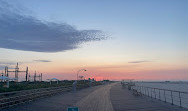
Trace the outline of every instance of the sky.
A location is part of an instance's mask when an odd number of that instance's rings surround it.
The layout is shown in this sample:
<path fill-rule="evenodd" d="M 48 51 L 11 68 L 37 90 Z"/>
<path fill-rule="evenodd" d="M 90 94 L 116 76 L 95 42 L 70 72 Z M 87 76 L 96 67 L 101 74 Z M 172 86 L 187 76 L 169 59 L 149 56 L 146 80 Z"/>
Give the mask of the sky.
<path fill-rule="evenodd" d="M 83 0 L 32 0 L 0 0 L 0 71 L 3 71 L 5 66 L 9 66 L 10 70 L 15 67 L 15 66 L 18 61 L 21 70 L 25 70 L 28 65 L 30 74 L 33 75 L 35 71 L 38 73 L 43 73 L 44 79 L 57 78 L 61 80 L 68 79 L 68 80 L 75 79 L 77 71 L 81 69 L 87 69 L 87 72 L 82 71 L 78 73 L 86 78 L 95 78 L 98 80 L 108 79 L 113 80 L 132 79 L 139 80 L 188 80 L 188 10 L 188 0 L 97 0 L 93 1 Z M 18 78 L 22 81 L 24 77 L 24 73 L 20 73 Z M 13 73 L 9 76 L 14 77 Z"/>

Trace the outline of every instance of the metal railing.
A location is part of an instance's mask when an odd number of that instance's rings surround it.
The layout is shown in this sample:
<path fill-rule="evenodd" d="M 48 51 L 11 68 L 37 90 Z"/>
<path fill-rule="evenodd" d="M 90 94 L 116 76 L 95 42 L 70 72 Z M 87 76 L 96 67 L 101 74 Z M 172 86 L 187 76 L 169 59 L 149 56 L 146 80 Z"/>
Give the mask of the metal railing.
<path fill-rule="evenodd" d="M 149 87 L 141 86 L 135 85 L 137 86 L 132 86 L 132 89 L 138 90 L 136 91 L 140 93 L 143 95 L 145 95 L 152 98 L 158 99 L 158 100 L 171 103 L 173 105 L 179 105 L 177 106 L 188 108 L 188 92 L 187 92 L 172 90 L 157 88 Z"/>

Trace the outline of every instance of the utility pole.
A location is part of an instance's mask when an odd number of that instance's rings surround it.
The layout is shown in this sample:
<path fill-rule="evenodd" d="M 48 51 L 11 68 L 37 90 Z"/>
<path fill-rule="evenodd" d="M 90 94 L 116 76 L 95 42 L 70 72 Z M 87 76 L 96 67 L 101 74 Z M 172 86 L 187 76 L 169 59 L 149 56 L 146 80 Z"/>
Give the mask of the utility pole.
<path fill-rule="evenodd" d="M 7 66 L 5 67 L 5 76 L 9 77 L 9 74 L 8 74 L 9 72 L 14 72 L 15 73 L 15 78 L 17 83 L 18 82 L 18 74 L 19 72 L 25 72 L 26 73 L 26 76 L 28 75 L 28 67 L 26 68 L 26 71 L 19 71 L 18 62 L 15 69 L 15 71 L 9 71 Z M 26 78 L 27 78 L 27 77 Z"/>
<path fill-rule="evenodd" d="M 28 66 L 26 69 L 26 83 L 28 80 Z"/>
<path fill-rule="evenodd" d="M 35 70 L 34 78 L 34 82 L 36 82 L 36 72 Z"/>
<path fill-rule="evenodd" d="M 40 80 L 42 83 L 42 72 L 40 76 Z"/>
<path fill-rule="evenodd" d="M 16 82 L 18 82 L 18 70 L 19 72 L 18 62 L 15 69 L 15 74 Z"/>

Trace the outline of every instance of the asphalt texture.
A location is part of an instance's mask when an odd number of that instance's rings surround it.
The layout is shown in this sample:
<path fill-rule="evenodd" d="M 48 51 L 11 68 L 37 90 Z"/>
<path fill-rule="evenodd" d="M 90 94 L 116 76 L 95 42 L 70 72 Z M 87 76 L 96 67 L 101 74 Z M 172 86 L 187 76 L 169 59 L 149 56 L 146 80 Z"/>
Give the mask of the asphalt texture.
<path fill-rule="evenodd" d="M 64 92 L 60 94 L 53 96 L 42 98 L 37 99 L 33 101 L 15 106 L 1 110 L 4 111 L 67 111 L 68 106 L 69 107 L 79 107 L 79 111 L 188 111 L 188 109 L 182 108 L 178 106 L 172 105 L 169 103 L 167 103 L 154 99 L 144 96 L 134 96 L 131 91 L 125 88 L 123 88 L 119 82 L 108 84 L 98 86 L 94 86 L 89 88 L 82 89 L 75 92 Z"/>

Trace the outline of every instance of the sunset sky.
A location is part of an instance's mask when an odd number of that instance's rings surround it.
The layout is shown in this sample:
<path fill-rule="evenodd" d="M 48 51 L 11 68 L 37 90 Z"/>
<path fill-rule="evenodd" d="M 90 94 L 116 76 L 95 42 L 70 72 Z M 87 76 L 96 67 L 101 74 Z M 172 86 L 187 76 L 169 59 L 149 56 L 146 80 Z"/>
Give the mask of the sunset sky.
<path fill-rule="evenodd" d="M 32 76 L 35 70 L 39 73 L 43 73 L 45 79 L 51 78 L 68 79 L 76 79 L 76 72 L 80 69 L 87 69 L 87 72 L 80 72 L 79 74 L 84 76 L 85 78 L 94 77 L 98 80 L 106 79 L 115 80 L 129 79 L 144 80 L 188 80 L 188 0 L 92 0 L 39 0 L 0 0 L 0 71 L 2 72 L 5 66 L 8 66 L 13 69 L 18 61 L 21 70 L 25 70 L 27 65 Z M 24 78 L 24 74 L 20 74 L 20 79 Z M 13 72 L 10 77 L 14 77 Z"/>

